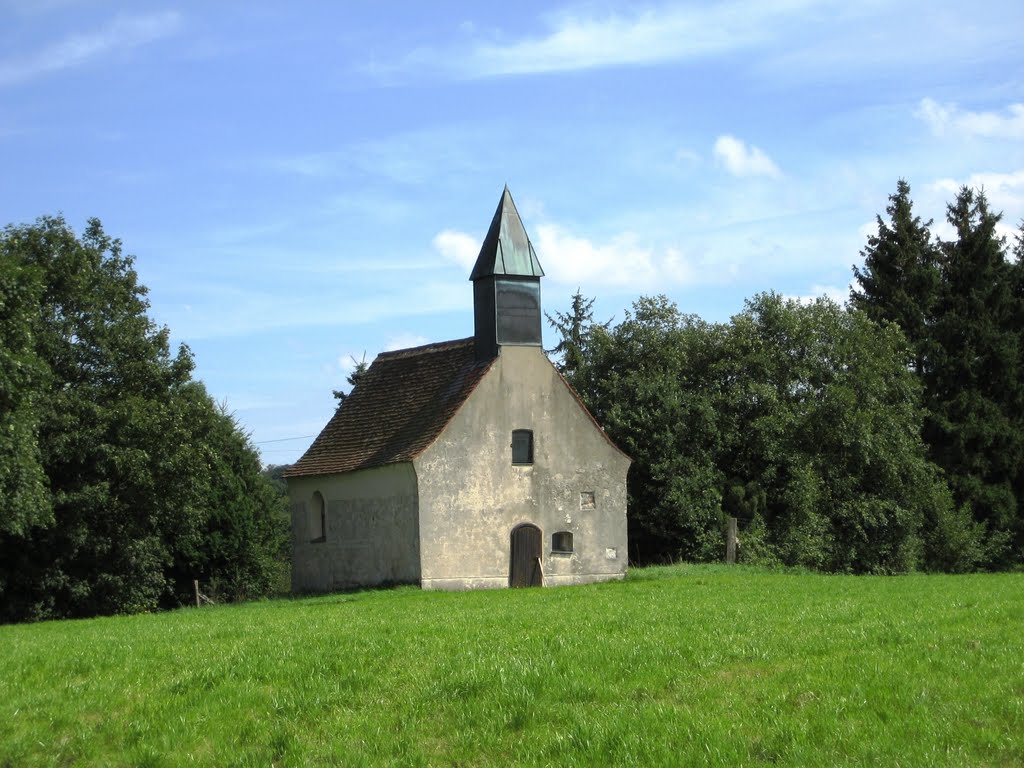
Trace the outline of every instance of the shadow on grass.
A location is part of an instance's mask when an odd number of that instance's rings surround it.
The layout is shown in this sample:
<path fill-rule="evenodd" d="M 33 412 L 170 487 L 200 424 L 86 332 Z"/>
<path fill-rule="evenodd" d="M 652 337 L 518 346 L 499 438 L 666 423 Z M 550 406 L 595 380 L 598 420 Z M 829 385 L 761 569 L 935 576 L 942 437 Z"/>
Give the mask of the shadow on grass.
<path fill-rule="evenodd" d="M 324 592 L 311 591 L 295 593 L 282 597 L 297 605 L 307 607 L 317 607 L 356 602 L 362 597 L 386 593 L 394 593 L 414 591 L 420 592 L 419 585 L 408 582 L 384 582 L 378 585 L 368 586 L 358 586 Z"/>

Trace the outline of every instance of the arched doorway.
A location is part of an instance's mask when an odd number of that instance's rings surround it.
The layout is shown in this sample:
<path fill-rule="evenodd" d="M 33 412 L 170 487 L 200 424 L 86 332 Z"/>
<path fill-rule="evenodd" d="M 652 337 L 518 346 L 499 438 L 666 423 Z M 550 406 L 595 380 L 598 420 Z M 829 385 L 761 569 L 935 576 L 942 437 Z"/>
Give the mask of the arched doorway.
<path fill-rule="evenodd" d="M 543 586 L 543 573 L 541 564 L 542 550 L 542 535 L 540 530 L 537 526 L 526 523 L 518 526 L 512 530 L 511 535 L 510 570 L 509 587 Z"/>

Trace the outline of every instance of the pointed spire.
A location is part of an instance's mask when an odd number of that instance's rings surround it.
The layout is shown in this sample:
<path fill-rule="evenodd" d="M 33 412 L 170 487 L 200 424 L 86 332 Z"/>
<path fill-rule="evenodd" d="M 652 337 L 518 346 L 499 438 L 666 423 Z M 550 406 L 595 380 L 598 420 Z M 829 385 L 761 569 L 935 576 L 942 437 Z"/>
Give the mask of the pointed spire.
<path fill-rule="evenodd" d="M 523 225 L 507 185 L 506 185 L 470 277 L 471 280 L 497 275 L 521 276 L 538 278 L 544 275 L 543 270 Z"/>

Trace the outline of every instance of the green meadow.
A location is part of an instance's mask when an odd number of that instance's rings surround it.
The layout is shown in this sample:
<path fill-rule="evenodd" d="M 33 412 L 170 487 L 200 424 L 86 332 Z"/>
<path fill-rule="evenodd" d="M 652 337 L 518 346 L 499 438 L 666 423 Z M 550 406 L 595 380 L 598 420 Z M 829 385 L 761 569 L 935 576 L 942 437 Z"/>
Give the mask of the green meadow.
<path fill-rule="evenodd" d="M 184 766 L 189 765 L 531 765 L 564 766 L 663 765 L 789 765 L 1024 766 L 1024 574 L 948 576 L 846 577 L 722 567 L 684 565 L 633 571 L 625 582 L 584 587 L 463 593 L 428 593 L 406 588 L 183 610 L 170 613 L 0 627 L 0 765 Z"/>

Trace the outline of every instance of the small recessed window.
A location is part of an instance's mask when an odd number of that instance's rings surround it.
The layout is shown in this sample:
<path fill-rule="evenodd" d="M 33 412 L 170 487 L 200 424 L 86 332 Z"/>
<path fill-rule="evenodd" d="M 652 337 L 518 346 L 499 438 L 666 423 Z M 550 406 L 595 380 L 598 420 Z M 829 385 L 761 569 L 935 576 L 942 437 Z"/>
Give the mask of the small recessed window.
<path fill-rule="evenodd" d="M 573 553 L 573 533 L 566 531 L 563 531 L 552 534 L 552 553 Z"/>
<path fill-rule="evenodd" d="M 326 539 L 326 506 L 322 495 L 318 490 L 313 494 L 310 512 L 310 520 L 311 542 L 315 543 L 324 542 Z"/>
<path fill-rule="evenodd" d="M 596 508 L 596 504 L 595 493 L 592 491 L 582 491 L 580 494 L 580 508 L 584 510 L 591 510 Z"/>
<path fill-rule="evenodd" d="M 512 463 L 515 465 L 528 465 L 533 463 L 533 434 L 532 430 L 514 430 L 512 433 Z"/>

